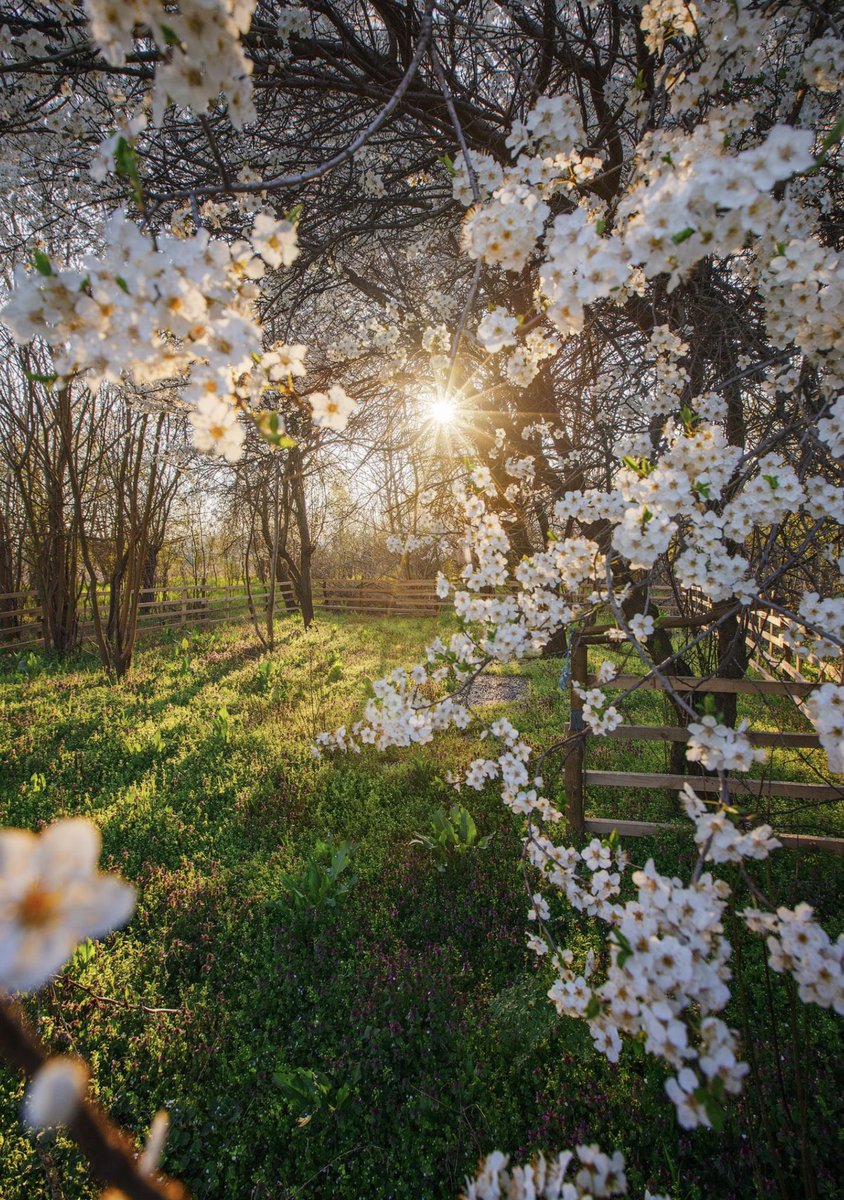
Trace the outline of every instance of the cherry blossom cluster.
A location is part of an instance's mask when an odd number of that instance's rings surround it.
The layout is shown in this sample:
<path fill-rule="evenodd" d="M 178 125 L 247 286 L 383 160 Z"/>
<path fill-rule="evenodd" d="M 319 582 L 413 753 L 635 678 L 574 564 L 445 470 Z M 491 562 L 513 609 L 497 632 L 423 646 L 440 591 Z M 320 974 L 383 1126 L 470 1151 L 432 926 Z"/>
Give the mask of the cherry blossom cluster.
<path fill-rule="evenodd" d="M 801 626 L 794 622 L 789 623 L 782 631 L 784 642 L 799 656 L 813 655 L 817 658 L 840 658 L 844 641 L 844 599 L 837 597 L 821 597 L 816 591 L 806 591 L 801 598 L 798 607 L 798 617 L 806 624 Z"/>
<path fill-rule="evenodd" d="M 729 1001 L 729 944 L 723 936 L 723 919 L 730 890 L 725 883 L 704 872 L 687 887 L 680 879 L 660 875 L 651 860 L 632 876 L 637 898 L 619 904 L 620 879 L 627 864 L 627 854 L 595 839 L 583 851 L 555 845 L 544 834 L 533 831 L 528 840 L 529 858 L 550 886 L 562 892 L 568 903 L 609 926 L 608 961 L 601 972 L 590 957 L 579 973 L 573 968 L 574 954 L 571 950 L 556 951 L 551 958 L 558 975 L 548 994 L 560 1014 L 586 1020 L 597 1049 L 616 1062 L 622 1049 L 621 1034 L 644 1034 L 646 1051 L 664 1060 L 678 1072 L 665 1085 L 683 1127 L 710 1125 L 714 1081 L 728 1093 L 738 1094 L 747 1067 L 739 1061 L 736 1035 L 716 1015 Z"/>
<path fill-rule="evenodd" d="M 844 686 L 831 683 L 824 683 L 813 691 L 805 702 L 804 709 L 814 725 L 827 756 L 830 770 L 844 774 Z"/>
<path fill-rule="evenodd" d="M 510 315 L 507 310 L 499 306 L 489 311 L 478 326 L 477 335 L 480 342 L 488 352 L 495 353 L 505 348 L 516 345 L 516 333 L 519 323 L 516 317 Z"/>
<path fill-rule="evenodd" d="M 464 222 L 462 233 L 463 248 L 470 256 L 501 267 L 508 271 L 521 271 L 540 237 L 551 209 L 535 189 L 523 184 L 517 183 L 503 186 L 494 193 L 494 203 L 471 210 Z"/>
<path fill-rule="evenodd" d="M 608 702 L 606 694 L 599 688 L 583 688 L 579 683 L 574 683 L 573 688 L 582 701 L 581 713 L 584 720 L 594 734 L 603 735 L 610 733 L 622 723 L 621 714 L 617 708 Z"/>
<path fill-rule="evenodd" d="M 139 30 L 143 30 L 154 41 L 165 60 L 156 71 L 153 107 L 156 122 L 160 122 L 168 103 L 202 112 L 224 92 L 228 100 L 228 116 L 237 128 L 255 118 L 250 77 L 252 66 L 241 45 L 241 37 L 249 28 L 257 0 L 180 0 L 178 8 L 163 5 L 160 0 L 138 0 L 117 4 L 102 0 L 84 0 L 92 35 L 109 64 L 120 65 L 139 47 Z"/>
<path fill-rule="evenodd" d="M 804 77 L 811 86 L 824 93 L 835 93 L 841 89 L 844 76 L 844 38 L 828 33 L 811 42 L 804 52 L 802 63 Z"/>
<path fill-rule="evenodd" d="M 690 736 L 686 752 L 687 759 L 691 762 L 697 762 L 710 771 L 748 771 L 755 762 L 763 762 L 766 758 L 765 751 L 754 747 L 744 732 L 748 724 L 744 720 L 735 728 L 721 725 L 714 716 L 706 715 L 698 722 L 691 722 L 688 727 Z"/>
<path fill-rule="evenodd" d="M 577 1200 L 599 1200 L 628 1195 L 624 1156 L 619 1151 L 607 1156 L 597 1145 L 580 1145 L 573 1151 L 565 1151 L 552 1158 L 540 1155 L 529 1163 L 511 1167 L 507 1156 L 498 1151 L 488 1155 L 481 1164 L 474 1179 L 466 1181 L 464 1200 Z M 668 1200 L 667 1196 L 655 1196 L 646 1190 L 643 1200 Z"/>
<path fill-rule="evenodd" d="M 547 336 L 542 330 L 537 329 L 529 331 L 522 341 L 502 361 L 502 370 L 505 377 L 510 383 L 519 388 L 527 387 L 535 378 L 542 362 L 553 357 L 559 351 L 559 341 L 554 337 Z"/>
<path fill-rule="evenodd" d="M 733 814 L 721 805 L 709 809 L 689 784 L 685 784 L 680 797 L 687 815 L 695 823 L 695 841 L 701 854 L 713 863 L 738 862 L 745 858 L 760 860 L 766 858 L 771 851 L 780 847 L 781 843 L 773 837 L 770 826 L 764 824 L 755 826 L 743 833 L 733 818 Z"/>
<path fill-rule="evenodd" d="M 306 7 L 291 5 L 278 12 L 277 17 L 277 30 L 279 37 L 286 42 L 293 36 L 301 38 L 307 37 L 311 33 L 312 21 L 310 10 Z"/>
<path fill-rule="evenodd" d="M 470 163 L 459 153 L 453 166 L 453 197 L 467 208 L 478 200 L 484 201 L 504 189 L 525 186 L 534 189 L 545 201 L 559 191 L 571 192 L 595 177 L 604 168 L 602 159 L 583 150 L 584 134 L 580 107 L 571 95 L 540 96 L 524 122 L 516 119 L 505 142 L 515 161 L 503 166 L 487 153 L 472 153 Z"/>
<path fill-rule="evenodd" d="M 610 298 L 622 299 L 631 287 L 633 271 L 651 279 L 666 272 L 672 288 L 705 256 L 742 253 L 749 241 L 758 241 L 760 281 L 775 319 L 806 353 L 837 357 L 840 341 L 840 294 L 842 274 L 838 256 L 822 247 L 792 193 L 774 199 L 772 189 L 815 165 L 815 132 L 776 124 L 757 144 L 734 150 L 745 142 L 750 107 L 739 104 L 713 111 L 690 132 L 677 128 L 655 130 L 641 140 L 636 168 L 620 201 L 613 229 L 587 192 L 573 191 L 574 208 L 556 215 L 547 233 L 544 226 L 550 214 L 548 162 L 560 164 L 583 136 L 578 107 L 571 97 L 541 97 L 523 124 L 515 125 L 509 145 L 538 151 L 520 156 L 515 172 L 479 155 L 474 178 L 481 201 L 468 211 L 462 241 L 468 254 L 507 271 L 520 271 L 542 241 L 539 275 L 544 313 L 565 337 L 582 329 L 586 306 Z M 643 9 L 643 28 L 656 39 L 679 32 L 696 34 L 698 23 L 690 5 L 662 0 Z M 480 326 L 479 336 L 489 350 L 514 344 L 512 318 L 498 310 Z M 468 164 L 456 164 L 455 195 L 466 203 L 473 199 Z M 806 232 L 795 240 L 794 229 Z M 809 252 L 804 265 L 800 250 Z"/>
<path fill-rule="evenodd" d="M 153 239 L 120 209 L 106 222 L 103 254 L 84 254 L 78 267 L 56 269 L 44 254 L 36 254 L 35 271 L 17 270 L 13 295 L 0 315 L 20 343 L 43 337 L 53 348 L 56 373 L 66 379 L 85 373 L 90 384 L 165 381 L 183 381 L 182 396 L 189 406 L 195 447 L 235 462 L 242 454 L 245 430 L 237 412 L 262 407 L 264 393 L 286 387 L 305 373 L 305 346 L 278 344 L 262 353 L 262 329 L 255 310 L 258 282 L 266 270 L 289 266 L 299 254 L 295 224 L 258 211 L 246 238 L 229 243 L 201 228 L 188 238 L 162 234 Z M 356 405 L 337 384 L 309 398 L 315 424 L 342 431 Z"/>
<path fill-rule="evenodd" d="M 752 908 L 745 909 L 742 916 L 751 930 L 766 937 L 770 967 L 779 973 L 790 973 L 796 980 L 801 1001 L 833 1009 L 840 1015 L 844 1015 L 844 933 L 833 943 L 823 928 L 813 920 L 813 910 L 808 904 L 802 903 L 792 910 L 780 906 L 774 913 Z"/>
<path fill-rule="evenodd" d="M 647 47 L 655 54 L 661 54 L 664 50 L 666 39 L 678 36 L 695 37 L 701 17 L 698 7 L 689 0 L 647 0 L 642 9 L 641 25 Z"/>

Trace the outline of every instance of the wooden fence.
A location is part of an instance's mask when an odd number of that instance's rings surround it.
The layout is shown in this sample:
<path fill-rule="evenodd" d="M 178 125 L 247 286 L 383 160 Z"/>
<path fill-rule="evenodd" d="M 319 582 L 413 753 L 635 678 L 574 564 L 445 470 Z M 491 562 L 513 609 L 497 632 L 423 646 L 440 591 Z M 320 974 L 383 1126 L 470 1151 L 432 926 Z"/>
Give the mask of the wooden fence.
<path fill-rule="evenodd" d="M 254 583 L 248 588 L 242 583 L 231 585 L 190 584 L 144 591 L 138 607 L 138 634 L 194 625 L 211 626 L 224 622 L 248 619 L 254 609 L 259 616 L 265 614 L 269 596 L 269 584 Z M 312 586 L 315 610 L 333 613 L 354 613 L 372 616 L 418 616 L 435 617 L 449 604 L 436 595 L 436 580 L 342 579 L 315 579 Z M 41 606 L 36 591 L 28 590 L 0 595 L 0 650 L 24 651 L 45 645 Z M 79 606 L 80 637 L 84 641 L 93 637 L 94 629 L 90 601 L 83 592 Z M 291 583 L 281 582 L 276 585 L 277 612 L 299 607 Z M 104 590 L 98 596 L 104 618 L 107 612 L 108 596 Z"/>
<path fill-rule="evenodd" d="M 598 818 L 586 816 L 586 789 L 592 787 L 681 791 L 687 782 L 700 794 L 718 793 L 720 785 L 716 776 L 590 770 L 586 764 L 586 737 L 575 739 L 564 762 L 565 789 L 569 823 L 576 834 L 594 833 L 603 837 L 615 830 L 625 836 L 646 836 L 665 830 L 691 832 L 691 825 Z M 588 669 L 588 644 L 582 640 L 573 649 L 570 689 L 570 718 L 566 731 L 569 736 L 584 732 L 583 701 L 574 687 L 627 691 L 636 688 L 663 690 L 666 682 L 679 693 L 721 693 L 786 696 L 800 702 L 819 684 L 805 679 L 766 680 L 668 676 L 664 678 L 619 675 L 604 685 Z M 811 804 L 844 800 L 844 786 L 740 777 L 727 779 L 731 794 L 737 798 L 785 797 L 804 800 Z M 682 742 L 689 740 L 689 731 L 681 726 L 648 726 L 620 725 L 606 736 L 616 740 Z M 819 749 L 820 741 L 815 733 L 785 733 L 747 732 L 754 746 Z M 784 847 L 818 848 L 844 855 L 844 838 L 776 833 Z M 604 639 L 590 638 L 594 645 Z"/>
<path fill-rule="evenodd" d="M 760 660 L 760 666 L 798 681 L 803 680 L 840 683 L 844 682 L 844 656 L 829 660 L 821 660 L 813 655 L 796 655 L 789 640 L 785 637 L 791 624 L 780 615 L 768 612 L 756 611 L 750 617 L 750 629 L 756 653 Z"/>
<path fill-rule="evenodd" d="M 245 585 L 185 585 L 145 591 L 138 605 L 138 633 L 150 633 L 170 628 L 196 625 L 211 626 L 228 621 L 248 619 L 253 604 L 260 612 L 266 608 L 269 586 L 257 584 L 251 586 L 251 600 Z M 34 590 L 0 595 L 0 621 L 0 649 L 20 651 L 45 645 L 41 606 Z M 95 636 L 90 600 L 83 593 L 79 605 L 79 632 L 82 642 Z M 279 584 L 277 588 L 278 605 L 283 608 L 286 595 L 292 597 L 291 585 Z M 104 591 L 97 596 L 104 621 L 107 617 L 108 596 Z"/>
<path fill-rule="evenodd" d="M 437 597 L 435 579 L 402 580 L 382 579 L 320 579 L 314 581 L 314 606 L 329 612 L 353 612 L 373 615 L 418 616 L 436 617 L 442 610 L 450 608 L 450 602 Z"/>
<path fill-rule="evenodd" d="M 43 645 L 42 610 L 37 595 L 34 591 L 0 593 L 0 649 L 12 645 L 18 650 Z"/>

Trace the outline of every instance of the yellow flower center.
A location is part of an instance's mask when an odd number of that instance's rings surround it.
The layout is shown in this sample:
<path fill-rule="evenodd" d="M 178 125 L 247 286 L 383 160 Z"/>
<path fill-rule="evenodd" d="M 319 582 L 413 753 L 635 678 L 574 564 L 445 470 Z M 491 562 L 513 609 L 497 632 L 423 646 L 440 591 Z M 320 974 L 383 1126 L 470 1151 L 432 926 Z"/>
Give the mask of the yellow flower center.
<path fill-rule="evenodd" d="M 60 901 L 60 892 L 48 889 L 36 883 L 31 886 L 18 905 L 18 920 L 25 926 L 37 928 L 47 925 L 53 918 L 59 907 Z"/>

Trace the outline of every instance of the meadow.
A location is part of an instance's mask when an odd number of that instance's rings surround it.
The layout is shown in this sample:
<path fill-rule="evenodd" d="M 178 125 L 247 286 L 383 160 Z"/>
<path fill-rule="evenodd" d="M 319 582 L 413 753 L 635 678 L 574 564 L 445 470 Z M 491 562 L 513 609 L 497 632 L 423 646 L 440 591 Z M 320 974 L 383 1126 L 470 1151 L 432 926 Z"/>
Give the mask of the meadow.
<path fill-rule="evenodd" d="M 434 620 L 323 619 L 306 632 L 291 618 L 272 653 L 259 650 L 246 626 L 174 634 L 142 644 L 130 679 L 109 684 L 93 657 L 7 659 L 0 677 L 0 815 L 3 824 L 36 827 L 61 815 L 86 814 L 102 829 L 105 862 L 136 883 L 139 900 L 131 924 L 102 943 L 83 945 L 56 982 L 26 1003 L 38 1030 L 57 1050 L 81 1053 L 92 1065 L 96 1092 L 120 1123 L 141 1137 L 157 1109 L 167 1108 L 173 1123 L 164 1164 L 202 1199 L 271 1200 L 317 1197 L 405 1200 L 455 1196 L 483 1153 L 499 1147 L 520 1158 L 588 1141 L 625 1151 L 631 1184 L 690 1200 L 801 1194 L 810 1176 L 819 1196 L 840 1195 L 842 1027 L 830 1013 L 796 1003 L 792 984 L 767 969 L 763 945 L 741 928 L 730 929 L 738 974 L 728 1021 L 742 1030 L 751 1072 L 744 1097 L 730 1105 L 723 1131 L 680 1132 L 663 1092 L 664 1072 L 633 1043 L 614 1067 L 594 1052 L 585 1026 L 558 1019 L 544 995 L 552 977 L 526 948 L 528 894 L 521 864 L 521 829 L 493 790 L 460 793 L 478 836 L 438 840 L 437 813 L 456 801 L 444 777 L 479 753 L 477 735 L 447 736 L 429 747 L 314 761 L 312 736 L 359 715 L 372 680 L 398 664 L 410 665 L 438 627 Z M 5 1200 L 85 1200 L 98 1194 L 71 1142 L 25 1135 L 17 1121 L 23 1083 L 0 1068 L 0 1196 Z M 841 860 L 821 853 L 781 853 L 759 871 L 779 903 L 809 902 L 835 937 L 844 877 Z M 538 745 L 559 735 L 568 714 L 556 659 L 525 665 L 531 687 L 507 714 Z M 694 860 L 690 838 L 667 834 L 629 844 L 634 859 L 685 876 Z M 600 742 L 590 749 L 590 765 L 614 769 L 664 770 L 664 747 Z M 667 797 L 598 792 L 593 814 L 665 818 L 674 802 Z M 770 812 L 775 827 L 842 834 L 844 812 L 836 805 L 808 814 L 790 802 Z M 593 937 L 587 921 L 567 910 L 559 919 L 560 941 L 582 950 Z M 632 698 L 630 720 L 659 722 L 665 701 L 653 692 Z M 743 701 L 758 725 L 800 722 L 799 714 Z M 780 778 L 813 778 L 811 754 L 776 760 Z M 559 799 L 563 783 L 551 765 L 550 792 Z"/>

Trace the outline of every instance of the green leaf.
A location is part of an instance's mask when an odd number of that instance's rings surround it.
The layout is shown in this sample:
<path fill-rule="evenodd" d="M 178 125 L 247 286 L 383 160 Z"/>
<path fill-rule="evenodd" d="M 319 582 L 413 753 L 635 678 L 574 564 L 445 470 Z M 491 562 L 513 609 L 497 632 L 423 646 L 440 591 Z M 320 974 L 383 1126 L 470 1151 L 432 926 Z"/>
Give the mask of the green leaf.
<path fill-rule="evenodd" d="M 165 43 L 168 46 L 176 46 L 180 45 L 180 39 L 174 30 L 169 26 L 163 23 L 159 26 L 164 37 Z"/>
<path fill-rule="evenodd" d="M 33 250 L 33 264 L 37 272 L 42 275 L 48 277 L 54 274 L 50 261 L 47 255 L 39 249 Z"/>
<path fill-rule="evenodd" d="M 771 475 L 763 475 L 762 477 L 770 486 L 772 490 L 776 490 L 780 487 L 779 481 L 777 476 Z"/>
<path fill-rule="evenodd" d="M 129 290 L 128 285 L 126 281 L 123 277 L 118 275 L 119 276 L 115 276 L 115 282 L 119 288 L 127 294 L 129 294 Z"/>
<path fill-rule="evenodd" d="M 686 241 L 694 234 L 695 230 L 691 227 L 686 227 L 685 229 L 673 235 L 671 239 L 673 244 L 678 245 Z"/>
<path fill-rule="evenodd" d="M 592 1020 L 599 1016 L 601 1011 L 601 1006 L 599 1001 L 596 996 L 592 995 L 584 1012 L 584 1016 L 586 1020 Z"/>
<path fill-rule="evenodd" d="M 648 460 L 644 458 L 638 458 L 631 456 L 623 456 L 621 461 L 624 466 L 633 471 L 641 478 L 646 478 L 652 473 L 655 468 L 653 464 Z"/>
<path fill-rule="evenodd" d="M 280 415 L 276 412 L 270 412 L 265 409 L 251 414 L 257 429 L 266 442 L 281 449 L 292 448 L 297 442 L 284 431 Z"/>
<path fill-rule="evenodd" d="M 454 177 L 456 174 L 456 170 L 452 158 L 446 153 L 436 159 L 443 165 L 450 176 Z"/>
<path fill-rule="evenodd" d="M 137 164 L 134 149 L 125 137 L 121 136 L 117 142 L 114 153 L 115 168 L 120 177 L 132 179 L 137 178 Z"/>
<path fill-rule="evenodd" d="M 115 169 L 118 177 L 126 179 L 130 182 L 133 195 L 139 207 L 143 207 L 143 194 L 137 162 L 137 158 L 134 148 L 128 140 L 122 136 L 118 139 L 114 154 Z"/>
<path fill-rule="evenodd" d="M 823 164 L 827 156 L 829 150 L 844 137 L 844 113 L 836 122 L 830 132 L 825 138 L 821 146 L 821 152 L 817 160 L 817 166 Z"/>

